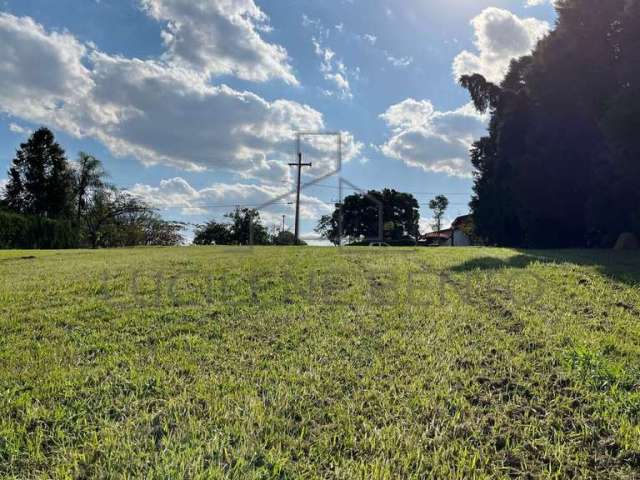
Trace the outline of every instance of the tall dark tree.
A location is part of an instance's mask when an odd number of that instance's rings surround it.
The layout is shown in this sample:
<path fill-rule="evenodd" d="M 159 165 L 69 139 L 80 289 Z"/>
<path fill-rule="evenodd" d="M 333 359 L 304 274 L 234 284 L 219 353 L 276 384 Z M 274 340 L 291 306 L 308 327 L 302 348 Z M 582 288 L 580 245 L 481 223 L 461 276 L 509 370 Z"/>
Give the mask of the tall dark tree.
<path fill-rule="evenodd" d="M 640 1 L 629 1 L 619 23 L 614 26 L 611 37 L 614 53 L 614 70 L 617 89 L 602 122 L 604 132 L 610 148 L 610 158 L 603 159 L 596 175 L 600 182 L 599 188 L 606 188 L 608 196 L 600 201 L 598 205 L 594 205 L 594 214 L 601 230 L 615 224 L 617 230 L 628 230 L 640 233 L 640 146 L 640 71 L 640 63 L 637 56 L 640 51 Z M 629 205 L 627 209 L 613 209 L 611 205 Z"/>
<path fill-rule="evenodd" d="M 68 215 L 73 210 L 74 196 L 74 181 L 73 172 L 65 156 L 65 152 L 55 141 L 53 133 L 48 128 L 41 128 L 32 134 L 28 141 L 20 145 L 9 171 L 9 179 L 6 188 L 5 198 L 10 208 L 19 213 L 23 213 L 44 216 L 51 218 L 60 218 Z"/>
<path fill-rule="evenodd" d="M 471 159 L 476 171 L 472 208 L 478 233 L 490 243 L 515 246 L 558 247 L 609 245 L 624 231 L 640 231 L 636 221 L 640 200 L 637 186 L 640 182 L 640 172 L 636 128 L 640 114 L 639 91 L 634 91 L 640 83 L 637 53 L 640 43 L 639 0 L 562 0 L 557 3 L 559 17 L 556 29 L 543 39 L 531 55 L 513 62 L 508 74 L 500 85 L 491 84 L 479 75 L 463 76 L 461 83 L 470 93 L 476 107 L 491 114 L 489 135 L 474 144 Z"/>
<path fill-rule="evenodd" d="M 14 164 L 10 169 L 8 173 L 9 178 L 4 190 L 4 196 L 3 200 L 7 207 L 8 208 L 16 212 L 20 212 L 24 211 L 25 205 L 25 189 L 23 183 L 22 177 L 14 159 Z"/>

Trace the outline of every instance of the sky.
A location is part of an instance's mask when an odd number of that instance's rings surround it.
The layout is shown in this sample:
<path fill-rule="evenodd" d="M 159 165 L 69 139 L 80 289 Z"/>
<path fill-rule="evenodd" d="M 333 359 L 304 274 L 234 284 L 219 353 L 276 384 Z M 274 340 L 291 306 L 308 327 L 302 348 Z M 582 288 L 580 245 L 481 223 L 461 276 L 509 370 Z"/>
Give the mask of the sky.
<path fill-rule="evenodd" d="M 502 80 L 511 59 L 528 54 L 556 22 L 551 0 L 59 0 L 0 0 L 0 186 L 20 143 L 42 124 L 52 129 L 72 162 L 82 150 L 102 160 L 114 183 L 154 205 L 164 218 L 197 225 L 212 219 L 220 220 L 237 205 L 258 208 L 266 225 L 281 225 L 284 214 L 286 228 L 293 230 L 296 171 L 287 164 L 295 161 L 297 132 L 340 133 L 343 155 L 340 163 L 336 135 L 303 135 L 299 141 L 304 160 L 313 164 L 304 171 L 301 207 L 301 230 L 304 238 L 315 240 L 314 227 L 321 215 L 330 213 L 339 199 L 341 182 L 344 195 L 360 190 L 390 188 L 414 194 L 421 206 L 421 232 L 430 231 L 429 199 L 443 193 L 451 200 L 445 222 L 467 213 L 473 181 L 468 149 L 486 130 L 487 118 L 473 110 L 468 93 L 455 80 L 465 73 L 480 73 L 493 82 Z"/>

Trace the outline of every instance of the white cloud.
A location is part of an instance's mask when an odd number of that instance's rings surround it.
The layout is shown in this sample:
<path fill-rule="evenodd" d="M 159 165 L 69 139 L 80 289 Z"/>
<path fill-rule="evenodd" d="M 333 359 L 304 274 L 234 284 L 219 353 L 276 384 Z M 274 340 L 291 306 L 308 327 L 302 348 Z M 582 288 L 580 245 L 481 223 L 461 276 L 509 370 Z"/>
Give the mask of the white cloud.
<path fill-rule="evenodd" d="M 303 173 L 306 177 L 306 181 L 334 172 L 338 165 L 339 160 L 338 155 L 339 148 L 337 135 L 314 135 L 312 136 L 303 136 L 301 140 L 301 147 L 304 162 L 312 162 L 312 167 L 303 169 Z M 361 161 L 361 156 L 364 149 L 364 144 L 356 140 L 352 134 L 346 131 L 341 131 L 342 155 L 342 161 L 345 163 L 357 158 Z"/>
<path fill-rule="evenodd" d="M 313 246 L 334 246 L 331 242 L 324 239 L 321 234 L 314 232 L 303 232 L 302 237 L 304 241 Z"/>
<path fill-rule="evenodd" d="M 298 84 L 289 64 L 287 51 L 281 46 L 269 43 L 263 40 L 259 32 L 266 32 L 270 30 L 266 14 L 251 0 L 140 0 L 144 10 L 153 18 L 166 24 L 161 36 L 167 48 L 165 59 L 173 64 L 194 69 L 208 75 L 234 75 L 245 80 L 256 81 L 264 81 L 272 79 L 281 79 L 290 84 Z"/>
<path fill-rule="evenodd" d="M 325 80 L 333 84 L 334 90 L 325 90 L 325 94 L 329 96 L 337 96 L 343 99 L 351 99 L 353 96 L 350 83 L 348 79 L 348 69 L 342 61 L 337 59 L 334 51 L 324 46 L 315 36 L 312 40 L 314 46 L 314 50 L 316 54 L 321 60 L 320 70 L 323 74 Z"/>
<path fill-rule="evenodd" d="M 25 134 L 29 132 L 29 130 L 15 123 L 10 123 L 8 127 L 11 132 L 18 134 Z"/>
<path fill-rule="evenodd" d="M 435 225 L 436 223 L 435 218 L 431 217 L 421 217 L 419 220 L 419 230 L 421 234 L 429 233 L 436 231 Z M 455 218 L 443 218 L 441 221 L 441 229 L 445 230 L 450 228 Z"/>
<path fill-rule="evenodd" d="M 527 0 L 526 7 L 530 7 L 543 5 L 549 3 L 555 6 L 558 2 L 558 0 Z"/>
<path fill-rule="evenodd" d="M 303 13 L 302 18 L 302 26 L 306 28 L 310 28 L 314 30 L 318 36 L 325 38 L 329 37 L 331 33 L 330 29 L 325 27 L 319 19 L 315 19 L 310 17 Z"/>
<path fill-rule="evenodd" d="M 393 66 L 397 68 L 405 68 L 409 66 L 413 63 L 414 59 L 410 56 L 400 57 L 396 57 L 392 55 L 385 51 L 385 55 L 388 62 Z"/>
<path fill-rule="evenodd" d="M 95 52 L 92 56 L 96 86 L 93 91 L 93 100 L 104 110 L 106 119 L 97 125 L 93 135 L 97 135 L 118 155 L 133 155 L 145 162 L 169 164 L 185 168 L 220 167 L 250 174 L 276 173 L 275 178 L 280 178 L 288 168 L 277 159 L 290 152 L 294 131 L 301 129 L 317 130 L 323 128 L 322 114 L 307 106 L 284 100 L 269 102 L 250 92 L 240 92 L 223 85 L 213 87 L 193 79 L 184 71 L 163 66 L 153 62 L 118 58 Z"/>
<path fill-rule="evenodd" d="M 320 20 L 310 18 L 303 14 L 302 21 L 303 26 L 311 29 L 314 33 L 311 40 L 314 48 L 314 52 L 321 62 L 319 68 L 324 80 L 330 84 L 332 88 L 324 88 L 322 91 L 325 96 L 336 97 L 343 100 L 349 100 L 353 98 L 351 83 L 351 79 L 359 79 L 359 68 L 349 69 L 342 60 L 337 57 L 335 51 L 324 45 L 331 35 L 331 29 L 325 27 Z M 339 33 L 344 33 L 344 24 L 340 23 L 334 27 Z"/>
<path fill-rule="evenodd" d="M 425 121 L 433 116 L 435 110 L 431 102 L 426 100 L 420 101 L 412 99 L 407 99 L 400 103 L 392 106 L 384 113 L 379 116 L 391 127 L 398 130 L 419 127 L 425 124 Z"/>
<path fill-rule="evenodd" d="M 295 132 L 324 130 L 323 115 L 309 106 L 286 100 L 268 101 L 250 92 L 238 91 L 224 85 L 212 86 L 198 72 L 163 61 L 133 59 L 108 55 L 82 45 L 69 34 L 48 33 L 32 20 L 2 14 L 0 21 L 0 111 L 33 123 L 44 123 L 78 137 L 89 137 L 101 140 L 116 156 L 132 156 L 147 164 L 162 164 L 188 169 L 223 169 L 243 177 L 278 182 L 289 179 L 290 169 L 286 163 L 291 161 Z M 358 154 L 360 146 L 346 133 L 345 160 Z M 314 171 L 329 171 L 334 165 L 318 151 Z"/>
<path fill-rule="evenodd" d="M 182 214 L 221 219 L 224 214 L 233 210 L 236 206 L 252 208 L 257 208 L 281 196 L 291 193 L 291 195 L 278 201 L 274 204 L 259 210 L 263 220 L 268 223 L 280 223 L 282 213 L 291 216 L 295 214 L 294 205 L 287 204 L 295 200 L 294 194 L 286 186 L 260 185 L 241 183 L 228 184 L 222 183 L 216 183 L 199 190 L 195 189 L 184 179 L 179 177 L 163 180 L 156 187 L 138 183 L 127 191 L 132 194 L 140 197 L 156 208 L 163 209 L 180 209 Z M 317 220 L 323 215 L 332 212 L 333 207 L 312 196 L 301 194 L 301 218 L 308 220 Z"/>
<path fill-rule="evenodd" d="M 136 184 L 127 190 L 128 193 L 138 196 L 156 208 L 163 209 L 168 209 L 181 208 L 184 214 L 196 214 L 205 212 L 204 208 L 195 206 L 196 201 L 201 197 L 201 193 L 192 187 L 187 181 L 180 177 L 161 180 L 157 187 L 144 184 Z"/>
<path fill-rule="evenodd" d="M 475 112 L 470 104 L 456 110 L 442 112 L 436 111 L 430 101 L 424 100 L 407 99 L 400 103 L 392 106 L 380 116 L 387 124 L 391 130 L 391 135 L 388 141 L 380 147 L 382 152 L 389 157 L 403 161 L 407 165 L 421 168 L 426 171 L 441 172 L 453 176 L 469 177 L 473 169 L 468 159 L 470 147 L 474 140 L 486 133 L 487 118 Z"/>
<path fill-rule="evenodd" d="M 325 73 L 325 79 L 332 82 L 340 93 L 342 97 L 347 98 L 351 98 L 352 96 L 350 84 L 348 80 L 340 73 Z"/>
<path fill-rule="evenodd" d="M 367 42 L 373 46 L 374 45 L 377 43 L 377 36 L 370 34 L 365 34 L 361 36 L 361 39 Z"/>
<path fill-rule="evenodd" d="M 328 48 L 324 48 L 319 41 L 314 37 L 312 41 L 314 46 L 314 50 L 316 54 L 321 60 L 321 64 L 320 69 L 324 72 L 329 72 L 333 70 L 333 65 L 332 63 L 335 57 L 335 52 Z"/>
<path fill-rule="evenodd" d="M 550 25 L 546 22 L 533 18 L 522 19 L 507 10 L 492 7 L 486 9 L 471 21 L 475 34 L 475 43 L 479 53 L 474 53 L 464 50 L 453 61 L 453 72 L 456 80 L 463 75 L 477 73 L 482 74 L 487 80 L 497 83 L 501 82 L 508 70 L 511 60 L 530 53 L 540 39 L 549 32 Z"/>
<path fill-rule="evenodd" d="M 1 108 L 6 112 L 13 113 L 17 116 L 23 115 L 36 120 L 46 119 L 63 104 L 80 95 L 87 94 L 93 86 L 89 71 L 84 67 L 81 61 L 86 52 L 86 48 L 72 36 L 66 33 L 48 33 L 30 18 L 18 18 L 8 14 L 0 13 L 0 99 Z"/>

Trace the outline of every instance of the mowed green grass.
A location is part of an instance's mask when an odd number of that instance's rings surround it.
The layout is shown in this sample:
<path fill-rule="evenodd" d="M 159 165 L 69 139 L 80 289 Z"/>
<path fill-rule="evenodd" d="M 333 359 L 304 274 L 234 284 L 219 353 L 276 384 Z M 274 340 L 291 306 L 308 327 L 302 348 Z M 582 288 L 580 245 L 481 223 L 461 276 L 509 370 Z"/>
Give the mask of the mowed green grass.
<path fill-rule="evenodd" d="M 0 478 L 40 478 L 330 478 L 353 479 L 420 478 L 640 478 L 640 254 L 610 252 L 524 252 L 504 249 L 191 248 L 45 252 L 0 252 Z"/>

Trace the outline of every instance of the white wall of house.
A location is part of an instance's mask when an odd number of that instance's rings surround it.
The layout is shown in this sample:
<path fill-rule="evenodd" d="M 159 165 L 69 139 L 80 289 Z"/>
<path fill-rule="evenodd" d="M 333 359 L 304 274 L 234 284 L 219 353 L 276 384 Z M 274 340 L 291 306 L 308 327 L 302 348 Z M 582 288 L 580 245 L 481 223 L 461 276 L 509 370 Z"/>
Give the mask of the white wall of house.
<path fill-rule="evenodd" d="M 453 233 L 452 238 L 452 245 L 456 247 L 460 247 L 471 246 L 471 240 L 463 231 L 455 229 Z"/>

